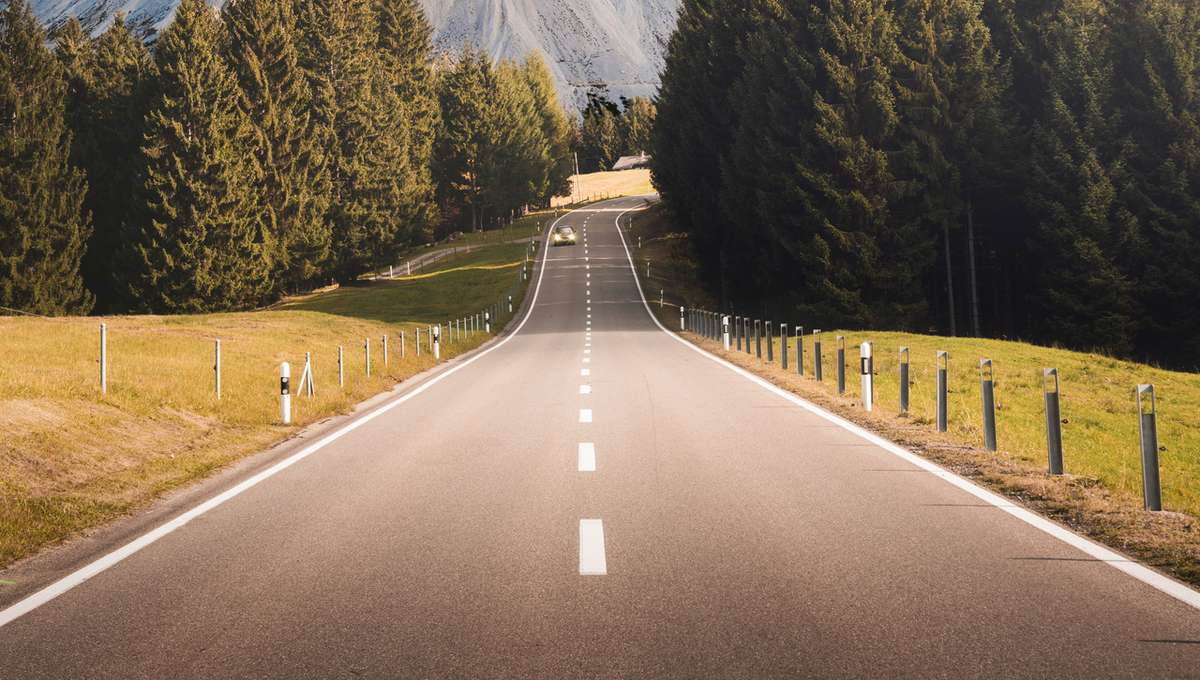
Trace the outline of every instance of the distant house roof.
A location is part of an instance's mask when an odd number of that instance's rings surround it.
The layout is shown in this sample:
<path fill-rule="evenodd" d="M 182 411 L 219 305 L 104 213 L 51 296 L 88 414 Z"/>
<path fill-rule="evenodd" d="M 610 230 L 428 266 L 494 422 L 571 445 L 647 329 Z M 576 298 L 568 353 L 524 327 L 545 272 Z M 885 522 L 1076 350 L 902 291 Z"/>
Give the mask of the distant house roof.
<path fill-rule="evenodd" d="M 650 156 L 643 153 L 635 156 L 626 156 L 622 157 L 616 162 L 612 168 L 613 171 L 620 171 L 648 167 L 651 160 Z"/>

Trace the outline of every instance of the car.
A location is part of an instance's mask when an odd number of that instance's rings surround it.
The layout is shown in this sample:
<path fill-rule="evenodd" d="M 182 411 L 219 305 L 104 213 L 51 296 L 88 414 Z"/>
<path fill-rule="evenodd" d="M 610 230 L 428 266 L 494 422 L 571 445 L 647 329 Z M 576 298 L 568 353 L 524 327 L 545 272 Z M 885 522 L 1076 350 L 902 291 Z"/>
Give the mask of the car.
<path fill-rule="evenodd" d="M 552 238 L 552 245 L 556 247 L 559 246 L 575 246 L 577 243 L 577 236 L 575 231 L 572 227 L 566 226 L 560 226 L 555 229 Z"/>

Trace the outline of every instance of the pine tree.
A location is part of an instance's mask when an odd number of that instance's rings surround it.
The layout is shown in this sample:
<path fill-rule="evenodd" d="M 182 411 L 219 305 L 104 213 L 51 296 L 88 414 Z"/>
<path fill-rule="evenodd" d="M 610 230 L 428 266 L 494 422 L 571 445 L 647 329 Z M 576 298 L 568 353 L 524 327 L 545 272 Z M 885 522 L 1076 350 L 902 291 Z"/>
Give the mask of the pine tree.
<path fill-rule="evenodd" d="M 75 142 L 73 150 L 74 163 L 86 172 L 89 185 L 84 207 L 91 213 L 94 227 L 82 266 L 85 283 L 95 294 L 97 311 L 111 312 L 128 307 L 126 273 L 129 263 L 121 259 L 123 245 L 133 227 L 143 219 L 140 168 L 145 115 L 154 74 L 153 63 L 143 43 L 130 32 L 122 15 L 118 14 L 109 28 L 96 41 L 89 40 L 75 21 L 67 22 L 65 33 L 58 36 L 56 50 L 68 73 L 74 73 L 74 103 L 67 105 Z"/>
<path fill-rule="evenodd" d="M 332 190 L 327 220 L 331 231 L 333 248 L 329 273 L 341 283 L 351 283 L 371 267 L 374 254 L 373 236 L 383 231 L 380 225 L 391 218 L 381 206 L 381 165 L 372 145 L 379 131 L 377 95 L 377 26 L 371 0 L 349 0 L 339 3 L 330 3 L 323 0 L 297 0 L 299 26 L 301 35 L 301 64 L 312 92 L 314 121 L 318 130 L 328 130 L 328 138 L 319 142 L 326 150 Z"/>
<path fill-rule="evenodd" d="M 299 61 L 297 25 L 292 3 L 273 0 L 234 0 L 224 7 L 225 25 L 229 34 L 228 59 L 243 92 L 244 113 L 251 124 L 257 163 L 264 173 L 254 192 L 259 193 L 263 220 L 276 246 L 272 262 L 278 273 L 273 277 L 277 290 L 294 292 L 318 281 L 327 266 L 332 244 L 327 214 L 329 209 L 330 179 L 322 141 L 330 137 L 327 129 L 316 129 L 319 124 L 311 113 L 311 94 Z"/>
<path fill-rule="evenodd" d="M 149 115 L 143 152 L 145 159 L 145 190 L 151 215 L 133 244 L 140 270 L 132 286 L 142 303 L 152 310 L 176 313 L 242 309 L 263 302 L 272 290 L 270 254 L 275 247 L 253 190 L 261 181 L 261 172 L 255 161 L 255 138 L 244 111 L 236 78 L 223 59 L 222 26 L 215 12 L 202 0 L 182 0 L 173 23 L 157 42 L 158 89 Z"/>
<path fill-rule="evenodd" d="M 589 104 L 583 112 L 580 132 L 582 144 L 581 165 L 584 171 L 608 171 L 622 154 L 624 147 L 619 107 L 603 96 L 594 94 L 590 95 Z"/>
<path fill-rule="evenodd" d="M 563 108 L 550 71 L 541 53 L 534 51 L 527 56 L 524 65 L 525 76 L 541 123 L 542 134 L 549 145 L 546 171 L 540 183 L 537 200 L 541 206 L 549 206 L 554 197 L 569 194 L 571 190 L 571 178 L 574 172 L 574 161 L 572 152 L 573 132 L 570 120 Z"/>
<path fill-rule="evenodd" d="M 87 187 L 82 173 L 70 166 L 71 136 L 63 117 L 68 90 L 61 67 L 45 46 L 46 37 L 25 0 L 10 0 L 0 11 L 0 306 L 41 314 L 88 313 L 95 302 L 80 277 L 80 264 L 91 228 L 82 204 Z"/>
<path fill-rule="evenodd" d="M 490 99 L 495 122 L 491 127 L 493 135 L 489 142 L 482 174 L 484 181 L 486 202 L 498 217 L 511 217 L 516 210 L 536 201 L 542 196 L 551 163 L 551 146 L 542 129 L 543 120 L 522 66 L 506 59 L 496 66 L 493 89 Z"/>
<path fill-rule="evenodd" d="M 976 244 L 1007 241 L 1007 223 L 988 220 L 990 216 L 1003 213 L 1003 205 L 1011 201 L 1002 195 L 1003 172 L 1018 159 L 1005 152 L 1011 140 L 1008 115 L 1002 104 L 1008 93 L 1008 74 L 991 43 L 990 32 L 982 19 L 982 0 L 907 0 L 898 3 L 900 57 L 897 72 L 901 85 L 899 102 L 904 149 L 894 163 L 897 175 L 910 185 L 906 205 L 897 207 L 895 219 L 909 221 L 922 236 L 922 247 L 932 247 L 932 240 L 941 237 L 944 253 L 951 253 L 950 237 L 965 227 L 967 247 L 967 287 L 965 291 L 975 336 L 981 334 L 976 258 Z M 952 259 L 944 256 L 949 301 L 953 300 Z M 955 331 L 955 312 L 952 301 L 947 316 L 952 335 Z M 932 260 L 923 257 L 920 267 Z"/>
<path fill-rule="evenodd" d="M 1135 294 L 1143 314 L 1137 315 L 1137 347 L 1142 354 L 1195 370 L 1200 349 L 1200 314 L 1194 302 L 1200 297 L 1200 145 L 1200 14 L 1193 3 L 1182 0 L 1106 1 L 1104 14 L 1108 38 L 1106 60 L 1112 67 L 1114 137 L 1121 141 L 1112 176 L 1121 204 L 1137 221 L 1131 243 L 1115 250 L 1123 269 L 1138 282 Z"/>
<path fill-rule="evenodd" d="M 490 140 L 494 138 L 492 110 L 488 98 L 493 89 L 494 75 L 486 58 L 468 48 L 464 50 L 454 65 L 443 72 L 439 81 L 439 99 L 441 114 L 441 129 L 437 137 L 434 155 L 434 174 L 437 181 L 439 199 L 447 213 L 452 207 L 468 213 L 470 229 L 479 229 L 483 225 L 485 204 L 483 174 Z"/>
<path fill-rule="evenodd" d="M 622 122 L 623 152 L 628 155 L 647 152 L 650 147 L 652 130 L 654 125 L 656 114 L 656 107 L 651 99 L 644 97 L 634 97 L 628 101 L 622 115 Z"/>
<path fill-rule="evenodd" d="M 388 204 L 385 209 L 391 217 L 387 231 L 378 236 L 374 260 L 380 266 L 395 257 L 399 250 L 423 238 L 428 233 L 435 217 L 434 190 L 430 162 L 439 115 L 430 62 L 432 29 L 417 0 L 376 0 L 378 66 L 375 98 L 382 127 L 379 139 L 385 144 L 380 149 L 383 177 L 387 179 Z"/>

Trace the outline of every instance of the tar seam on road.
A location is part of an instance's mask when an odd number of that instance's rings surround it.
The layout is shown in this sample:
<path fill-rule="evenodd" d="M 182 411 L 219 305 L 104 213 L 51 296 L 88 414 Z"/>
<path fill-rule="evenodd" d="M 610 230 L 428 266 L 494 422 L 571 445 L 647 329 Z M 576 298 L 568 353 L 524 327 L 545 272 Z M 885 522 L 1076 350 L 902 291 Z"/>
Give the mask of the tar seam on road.
<path fill-rule="evenodd" d="M 645 297 L 629 248 L 619 227 L 619 219 L 626 214 L 641 209 L 633 208 L 617 215 L 618 232 L 645 311 L 660 330 L 684 346 L 782 398 L 834 424 L 976 497 L 992 506 L 1175 599 L 1196 609 L 1200 609 L 1200 593 L 1184 584 L 1157 572 L 1061 526 L 925 459 L 857 425 L 819 407 L 693 344 L 667 328 L 654 316 Z"/>
<path fill-rule="evenodd" d="M 185 512 L 128 543 L 21 600 L 0 612 L 0 628 L 51 601 L 128 558 L 199 517 L 229 501 L 316 453 L 335 441 L 418 396 L 442 381 L 502 347 L 518 335 L 533 315 L 550 258 L 548 249 L 544 255 L 533 295 L 524 317 L 513 332 L 495 344 L 463 362 L 432 378 L 415 389 L 354 420 L 296 453 Z M 577 210 L 566 213 L 551 224 L 546 233 L 546 238 L 559 223 Z M 602 551 L 602 527 L 600 533 Z"/>

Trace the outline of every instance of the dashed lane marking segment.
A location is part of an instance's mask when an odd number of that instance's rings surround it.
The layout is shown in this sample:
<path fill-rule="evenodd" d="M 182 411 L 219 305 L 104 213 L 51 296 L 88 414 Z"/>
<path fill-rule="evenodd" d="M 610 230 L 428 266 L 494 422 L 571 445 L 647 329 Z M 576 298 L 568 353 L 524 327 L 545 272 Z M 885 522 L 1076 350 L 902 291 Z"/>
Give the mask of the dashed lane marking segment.
<path fill-rule="evenodd" d="M 579 443 L 578 450 L 578 472 L 596 472 L 596 462 L 595 447 L 594 443 L 589 442 Z"/>
<path fill-rule="evenodd" d="M 579 527 L 579 572 L 581 576 L 602 576 L 607 575 L 603 522 L 599 519 L 581 519 Z"/>

